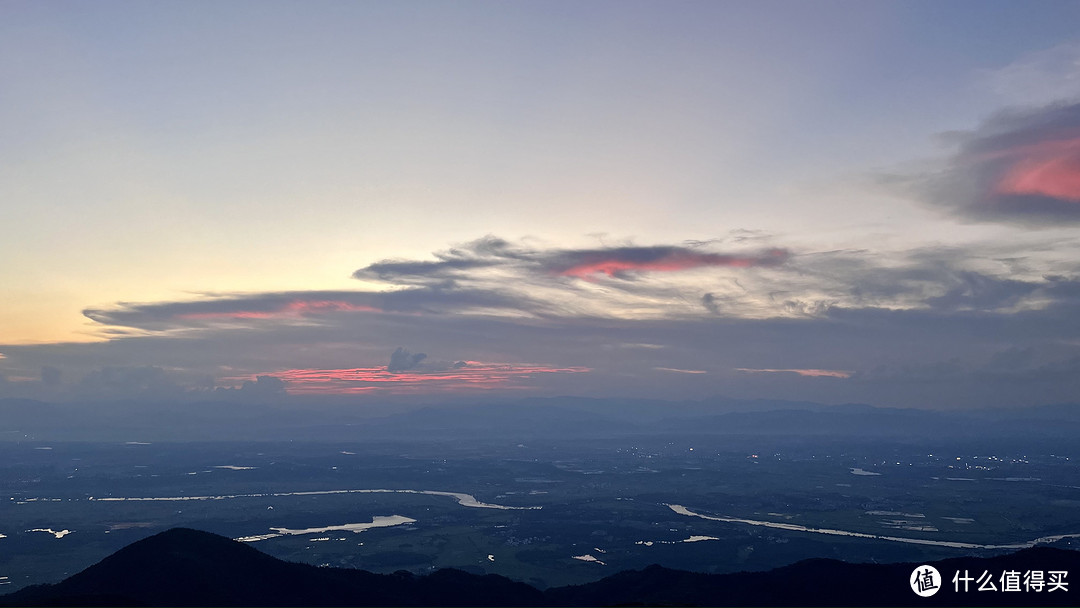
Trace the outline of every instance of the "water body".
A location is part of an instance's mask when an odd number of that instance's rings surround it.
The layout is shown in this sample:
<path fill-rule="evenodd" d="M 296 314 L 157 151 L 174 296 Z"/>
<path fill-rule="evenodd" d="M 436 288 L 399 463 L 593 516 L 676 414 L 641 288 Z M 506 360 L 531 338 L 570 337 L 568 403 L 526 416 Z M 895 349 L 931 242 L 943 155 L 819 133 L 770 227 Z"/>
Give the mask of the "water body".
<path fill-rule="evenodd" d="M 925 518 L 925 514 L 915 513 L 909 513 L 890 511 L 870 510 L 872 511 L 866 511 L 866 514 L 877 516 L 899 516 L 913 518 Z"/>
<path fill-rule="evenodd" d="M 820 528 L 812 528 L 795 524 L 772 522 L 721 516 L 710 516 L 694 512 L 681 505 L 673 504 L 667 504 L 669 508 L 678 514 L 715 521 L 752 525 L 794 531 L 828 535 L 844 536 L 913 544 L 928 545 L 967 549 L 1020 549 L 1027 548 L 1040 544 L 1055 542 L 1067 538 L 1080 538 L 1080 533 L 1066 534 L 1040 537 L 1026 542 L 1006 544 L 982 544 L 887 536 L 840 530 Z"/>
<path fill-rule="evenodd" d="M 87 500 L 102 501 L 141 501 L 154 502 L 224 500 L 242 498 L 254 498 L 329 495 L 365 493 L 390 493 L 417 494 L 449 497 L 453 498 L 462 506 L 474 508 L 484 508 L 506 510 L 530 510 L 541 509 L 541 506 L 508 506 L 481 502 L 470 494 L 455 492 L 423 490 L 367 489 L 344 489 L 337 490 L 242 494 L 207 496 L 142 497 L 91 497 Z M 40 499 L 44 500 L 60 500 L 58 499 Z"/>
<path fill-rule="evenodd" d="M 275 533 L 271 533 L 269 534 L 255 535 L 236 538 L 235 540 L 241 542 L 257 542 L 263 540 L 267 540 L 273 538 L 277 538 L 283 535 Z"/>
<path fill-rule="evenodd" d="M 287 535 L 300 535 L 320 533 L 335 531 L 346 531 L 355 533 L 359 533 L 372 528 L 395 526 L 410 523 L 415 523 L 416 520 L 408 517 L 397 515 L 390 516 L 375 516 L 371 523 L 357 523 L 323 527 L 299 529 L 294 529 L 271 527 L 270 529 L 280 534 Z"/>
<path fill-rule="evenodd" d="M 937 532 L 940 530 L 932 525 L 921 522 L 917 522 L 910 520 L 883 520 L 878 523 L 885 527 L 889 528 L 913 531 L 928 532 Z"/>
<path fill-rule="evenodd" d="M 685 539 L 677 541 L 669 541 L 665 540 L 653 541 L 636 541 L 635 545 L 652 546 L 658 544 L 669 544 L 690 543 L 713 540 L 721 540 L 717 537 L 698 535 L 693 535 Z"/>
<path fill-rule="evenodd" d="M 375 516 L 371 522 L 365 523 L 354 523 L 302 529 L 293 529 L 278 527 L 270 527 L 275 533 L 243 537 L 234 540 L 243 542 L 255 542 L 287 535 L 302 535 L 322 533 L 334 531 L 344 531 L 359 533 L 372 528 L 390 527 L 410 523 L 414 523 L 418 520 L 399 515 Z M 311 541 L 329 541 L 330 537 L 315 539 Z"/>
<path fill-rule="evenodd" d="M 58 539 L 62 538 L 67 535 L 72 533 L 73 531 L 65 529 L 64 530 L 56 531 L 49 528 L 42 529 L 42 528 L 27 530 L 27 532 L 42 532 L 54 535 Z"/>

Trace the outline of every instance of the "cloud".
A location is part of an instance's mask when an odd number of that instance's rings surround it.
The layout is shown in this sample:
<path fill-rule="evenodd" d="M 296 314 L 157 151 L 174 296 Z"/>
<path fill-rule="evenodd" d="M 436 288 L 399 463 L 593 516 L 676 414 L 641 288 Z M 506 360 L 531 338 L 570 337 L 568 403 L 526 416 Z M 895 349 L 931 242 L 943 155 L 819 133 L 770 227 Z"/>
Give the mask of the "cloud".
<path fill-rule="evenodd" d="M 925 201 L 966 219 L 977 221 L 1004 222 L 1043 226 L 1080 222 L 1080 102 L 1031 109 L 1002 112 L 971 132 L 958 136 L 958 149 L 937 173 L 912 176 L 900 180 L 909 190 Z"/>
<path fill-rule="evenodd" d="M 400 282 L 409 282 L 414 276 L 426 281 L 433 277 L 447 277 L 459 274 L 464 271 L 493 266 L 499 264 L 499 260 L 461 259 L 447 259 L 435 262 L 427 261 L 391 260 L 374 263 L 353 273 L 353 278 L 361 279 L 376 278 L 383 281 Z"/>
<path fill-rule="evenodd" d="M 277 377 L 270 375 L 258 375 L 254 381 L 245 381 L 239 390 L 243 394 L 258 398 L 263 398 L 279 396 L 285 394 L 287 383 L 283 380 Z"/>
<path fill-rule="evenodd" d="M 712 315 L 641 318 L 550 317 L 544 318 L 455 314 L 406 316 L 362 314 L 333 315 L 314 325 L 272 324 L 255 328 L 231 326 L 191 333 L 129 336 L 96 343 L 4 345 L 3 371 L 10 381 L 0 389 L 4 396 L 43 396 L 37 377 L 44 364 L 64 369 L 64 376 L 130 376 L 130 382 L 112 382 L 114 390 L 92 392 L 78 381 L 63 384 L 70 398 L 79 399 L 107 393 L 158 399 L 205 399 L 206 375 L 215 378 L 217 386 L 239 386 L 266 374 L 283 380 L 291 400 L 329 394 L 364 396 L 424 395 L 441 400 L 458 395 L 566 395 L 682 399 L 724 394 L 737 398 L 807 399 L 828 402 L 869 402 L 883 405 L 951 407 L 1061 402 L 1074 399 L 1080 377 L 1064 373 L 1080 350 L 1080 285 L 1060 280 L 1062 291 L 1040 307 L 1008 312 L 947 308 L 831 307 L 814 316 L 751 318 Z M 467 363 L 459 369 L 387 371 L 388 356 L 400 344 L 423 344 L 425 353 L 453 352 Z M 138 360 L 168 371 L 145 374 L 162 380 L 162 391 L 150 391 L 139 374 L 99 373 L 99 366 L 119 367 Z M 847 380 L 785 372 L 738 372 L 745 370 L 815 370 L 853 372 Z M 986 364 L 1005 345 L 1038 354 L 1026 362 L 1019 355 Z M 696 376 L 654 369 L 710 371 Z M 1025 374 L 1010 373 L 1009 360 Z M 629 347 L 625 345 L 662 345 L 666 348 Z"/>
<path fill-rule="evenodd" d="M 823 377 L 847 379 L 851 377 L 854 372 L 843 370 L 807 369 L 779 369 L 763 368 L 759 369 L 747 368 L 736 368 L 736 371 L 747 373 L 792 373 L 804 377 Z"/>
<path fill-rule="evenodd" d="M 476 301 L 472 307 L 445 308 L 453 313 L 497 314 L 535 318 L 624 318 L 725 317 L 729 318 L 822 317 L 831 307 L 864 308 L 1007 311 L 1040 306 L 1066 297 L 1080 267 L 1059 267 L 1061 274 L 1038 273 L 1049 253 L 1038 252 L 1048 245 L 1020 240 L 955 247 L 931 247 L 879 253 L 862 250 L 840 250 L 794 254 L 783 248 L 760 249 L 755 252 L 716 252 L 717 241 L 647 247 L 625 246 L 592 249 L 526 248 L 492 236 L 435 255 L 443 259 L 472 259 L 484 256 L 485 263 L 466 270 L 455 266 L 452 287 L 416 287 L 421 279 L 413 275 L 410 287 L 393 292 L 397 297 L 448 298 L 467 293 Z M 1080 252 L 1080 243 L 1051 244 L 1051 250 Z M 448 271 L 441 268 L 431 280 L 442 285 Z M 717 273 L 680 272 L 718 267 Z M 487 307 L 479 305 L 482 297 L 491 301 Z M 410 268 L 419 272 L 423 265 Z"/>
<path fill-rule="evenodd" d="M 989 310 L 1013 308 L 1031 296 L 1044 289 L 1045 283 L 987 276 L 973 271 L 958 271 L 951 274 L 950 281 L 941 283 L 946 291 L 940 295 L 928 298 L 926 302 L 930 307 L 942 309 L 966 309 Z"/>
<path fill-rule="evenodd" d="M 501 293 L 488 290 L 415 287 L 381 292 L 365 291 L 334 291 L 278 292 L 250 294 L 210 294 L 205 298 L 182 301 L 149 303 L 119 303 L 113 307 L 85 309 L 83 315 L 102 325 L 143 329 L 153 331 L 226 325 L 269 323 L 300 324 L 326 323 L 339 316 L 374 314 L 439 314 L 467 312 L 472 309 L 493 310 L 497 309 L 520 310 L 536 306 L 529 298 L 511 291 Z"/>
<path fill-rule="evenodd" d="M 225 384 L 243 383 L 240 389 L 217 388 L 213 393 L 249 398 L 276 398 L 287 394 L 295 396 L 328 395 L 437 395 L 468 394 L 499 389 L 515 391 L 529 389 L 537 376 L 580 374 L 592 371 L 586 366 L 561 366 L 521 363 L 498 363 L 475 361 L 432 361 L 425 353 L 413 353 L 401 346 L 392 353 L 387 366 L 344 368 L 290 368 L 254 377 L 236 376 L 220 379 Z"/>
<path fill-rule="evenodd" d="M 725 254 L 704 252 L 685 247 L 669 246 L 623 247 L 587 250 L 570 250 L 552 253 L 542 262 L 548 271 L 557 275 L 581 278 L 589 278 L 597 274 L 601 274 L 616 278 L 627 278 L 631 272 L 672 272 L 704 267 L 726 267 L 739 268 L 779 266 L 788 260 L 790 253 L 783 249 L 775 248 L 751 254 Z"/>
<path fill-rule="evenodd" d="M 505 240 L 489 235 L 445 251 L 435 253 L 436 261 L 424 261 L 396 259 L 392 260 L 382 260 L 355 271 L 352 276 L 357 279 L 376 280 L 398 284 L 410 284 L 439 285 L 452 288 L 455 279 L 470 271 L 497 266 L 503 266 L 515 260 L 521 259 L 524 253 L 518 250 Z"/>
<path fill-rule="evenodd" d="M 377 294 L 340 291 L 312 291 L 214 296 L 188 301 L 149 303 L 132 303 L 122 302 L 110 308 L 88 308 L 83 311 L 84 316 L 103 325 L 151 329 L 185 326 L 196 326 L 208 323 L 268 319 L 300 319 L 344 312 L 378 312 L 383 310 Z"/>
<path fill-rule="evenodd" d="M 832 250 L 770 255 L 768 246 L 750 252 L 715 241 L 641 247 L 566 248 L 531 246 L 488 237 L 435 254 L 436 260 L 484 260 L 482 264 L 396 266 L 386 277 L 417 273 L 383 290 L 289 291 L 259 293 L 211 293 L 181 301 L 119 304 L 86 311 L 103 329 L 98 343 L 22 345 L 0 344 L 0 368 L 8 379 L 0 394 L 9 396 L 154 395 L 164 399 L 193 399 L 208 395 L 273 399 L 328 394 L 369 395 L 456 395 L 526 391 L 539 395 L 561 395 L 700 398 L 719 393 L 733 396 L 942 405 L 1064 399 L 1076 383 L 1061 373 L 1080 352 L 1080 239 L 1060 235 L 1051 242 L 1031 231 L 1006 241 L 892 251 Z M 1040 353 L 1023 376 L 984 364 L 1003 344 Z M 51 391 L 41 380 L 44 366 L 64 370 L 63 381 Z M 442 361 L 399 345 L 423 345 L 425 353 L 454 353 L 459 359 Z M 592 266 L 599 261 L 620 260 L 637 268 Z M 285 396 L 260 375 L 284 382 Z M 138 361 L 159 371 L 126 369 Z M 932 378 L 938 393 L 928 391 L 921 377 Z M 673 270 L 648 269 L 682 259 Z M 577 268 L 583 276 L 560 274 Z"/>
<path fill-rule="evenodd" d="M 182 313 L 175 315 L 176 319 L 206 320 L 223 319 L 254 319 L 282 317 L 316 315 L 337 312 L 380 312 L 381 310 L 372 306 L 359 305 L 343 300 L 306 300 L 298 299 L 288 301 L 277 307 L 259 310 L 223 310 L 219 311 L 207 310 L 200 312 L 194 312 Z"/>
<path fill-rule="evenodd" d="M 395 373 L 416 368 L 428 356 L 423 353 L 413 354 L 399 346 L 392 354 L 387 369 L 388 372 Z"/>
<path fill-rule="evenodd" d="M 564 367 L 528 364 L 502 364 L 471 361 L 458 361 L 444 369 L 393 369 L 389 367 L 367 367 L 343 369 L 293 369 L 277 372 L 273 375 L 286 382 L 289 394 L 300 395 L 415 394 L 444 395 L 459 393 L 465 394 L 495 390 L 517 390 L 529 388 L 528 381 L 538 375 L 586 374 L 590 369 L 582 366 Z"/>
<path fill-rule="evenodd" d="M 354 279 L 387 283 L 386 298 L 414 295 L 447 299 L 469 294 L 476 301 L 469 311 L 459 306 L 452 313 L 498 314 L 544 318 L 574 316 L 580 317 L 661 316 L 673 314 L 702 314 L 693 301 L 702 299 L 702 281 L 731 281 L 734 275 L 751 281 L 762 274 L 758 269 L 780 272 L 790 268 L 794 253 L 783 247 L 762 247 L 766 235 L 755 236 L 752 250 L 741 244 L 742 234 L 725 239 L 734 245 L 723 250 L 724 239 L 646 246 L 624 245 L 593 248 L 563 248 L 539 245 L 534 241 L 509 241 L 492 235 L 433 253 L 434 260 L 382 260 L 354 271 Z M 718 292 L 712 294 L 718 311 L 722 301 L 724 314 L 738 315 L 747 312 L 737 296 Z M 377 305 L 388 311 L 389 301 Z"/>
<path fill-rule="evenodd" d="M 665 309 L 680 307 L 690 312 L 681 286 L 650 281 L 649 275 L 678 275 L 679 271 L 701 268 L 729 268 L 741 273 L 755 267 L 780 268 L 791 258 L 789 250 L 778 248 L 720 253 L 709 249 L 717 244 L 713 241 L 647 247 L 625 246 L 590 249 L 532 248 L 490 236 L 435 253 L 436 261 L 395 260 L 376 262 L 356 271 L 353 277 L 387 283 L 385 290 L 334 290 L 251 293 L 209 293 L 186 300 L 161 302 L 121 302 L 111 306 L 87 308 L 82 314 L 102 326 L 99 335 L 110 338 L 133 337 L 143 332 L 166 332 L 217 331 L 224 327 L 333 326 L 348 318 L 395 315 L 446 314 L 506 315 L 545 318 L 556 316 L 618 316 L 631 309 L 640 314 L 664 314 Z M 617 280 L 605 283 L 623 293 L 575 289 L 575 284 L 586 286 L 606 277 Z M 724 294 L 712 294 L 715 312 L 723 300 L 726 312 L 738 315 L 739 309 Z"/>
<path fill-rule="evenodd" d="M 712 293 L 705 293 L 701 300 L 704 307 L 710 312 L 714 314 L 720 314 L 721 310 L 719 305 L 718 305 L 716 296 Z"/>
<path fill-rule="evenodd" d="M 1076 243 L 1067 239 L 1047 247 L 1046 243 L 1035 245 L 1020 238 L 1010 241 L 955 247 L 930 246 L 882 255 L 861 251 L 834 251 L 801 255 L 790 273 L 779 278 L 786 282 L 785 289 L 776 291 L 777 299 L 792 316 L 821 316 L 834 307 L 851 309 L 870 308 L 1003 312 L 1042 307 L 1055 302 L 1078 301 L 1080 286 L 1074 264 L 1068 274 L 1057 275 L 1038 272 L 1048 257 L 1078 255 Z"/>
<path fill-rule="evenodd" d="M 598 275 L 624 279 L 631 277 L 633 273 L 658 272 L 672 272 L 707 267 L 751 268 L 783 265 L 791 255 L 787 249 L 773 248 L 748 252 L 714 252 L 707 249 L 711 242 L 699 242 L 686 245 L 628 246 L 585 249 L 531 249 L 514 245 L 505 240 L 489 236 L 436 254 L 437 261 L 384 260 L 354 271 L 353 278 L 374 279 L 401 284 L 421 284 L 451 286 L 483 269 L 510 270 L 522 275 L 546 275 L 588 279 Z"/>
<path fill-rule="evenodd" d="M 1042 105 L 1064 99 L 1075 99 L 1080 97 L 1080 42 L 1068 42 L 1053 47 L 1026 54 L 1010 64 L 999 68 L 983 70 L 978 76 L 980 82 L 1006 103 L 1013 105 Z"/>

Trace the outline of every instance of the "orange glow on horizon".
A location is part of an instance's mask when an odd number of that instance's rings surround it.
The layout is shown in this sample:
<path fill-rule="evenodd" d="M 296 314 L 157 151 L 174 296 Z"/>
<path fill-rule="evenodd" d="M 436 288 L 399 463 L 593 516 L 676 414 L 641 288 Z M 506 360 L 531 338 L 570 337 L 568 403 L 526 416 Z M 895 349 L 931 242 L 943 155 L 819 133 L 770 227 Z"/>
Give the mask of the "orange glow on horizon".
<path fill-rule="evenodd" d="M 389 372 L 385 366 L 347 369 L 293 369 L 268 374 L 286 382 L 286 391 L 291 394 L 360 394 L 376 391 L 397 394 L 417 394 L 443 392 L 477 392 L 496 388 L 503 389 L 524 389 L 528 387 L 517 381 L 529 379 L 537 374 L 558 373 L 582 373 L 592 371 L 584 367 L 568 367 L 562 368 L 540 365 L 507 365 L 468 361 L 464 366 L 445 370 Z M 253 376 L 232 380 L 255 380 Z"/>

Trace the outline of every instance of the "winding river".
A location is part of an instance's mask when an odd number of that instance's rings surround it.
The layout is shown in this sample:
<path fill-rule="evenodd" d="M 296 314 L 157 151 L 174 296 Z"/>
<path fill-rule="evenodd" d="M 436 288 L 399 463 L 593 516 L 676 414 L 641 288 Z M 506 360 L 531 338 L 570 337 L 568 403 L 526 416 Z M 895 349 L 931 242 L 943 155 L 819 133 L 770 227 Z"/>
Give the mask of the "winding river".
<path fill-rule="evenodd" d="M 161 501 L 165 502 L 174 501 L 194 501 L 223 500 L 241 498 L 255 498 L 301 496 L 373 493 L 390 493 L 417 494 L 448 497 L 454 498 L 461 506 L 475 508 L 482 508 L 506 510 L 530 510 L 541 509 L 541 506 L 508 506 L 481 502 L 472 495 L 464 493 L 444 491 L 397 489 L 344 489 L 334 490 L 264 493 L 218 495 L 195 496 L 149 497 L 89 497 L 88 500 L 99 501 Z"/>
<path fill-rule="evenodd" d="M 889 536 L 823 528 L 812 528 L 796 524 L 773 522 L 723 516 L 711 516 L 695 512 L 681 505 L 675 504 L 666 504 L 670 509 L 681 515 L 701 518 L 714 521 L 745 524 L 785 530 L 837 536 L 845 536 L 923 545 L 929 545 L 967 549 L 1020 549 L 1027 548 L 1040 544 L 1055 542 L 1067 538 L 1080 538 L 1080 533 L 1056 535 L 1040 537 L 1026 542 L 1007 544 L 982 544 Z"/>

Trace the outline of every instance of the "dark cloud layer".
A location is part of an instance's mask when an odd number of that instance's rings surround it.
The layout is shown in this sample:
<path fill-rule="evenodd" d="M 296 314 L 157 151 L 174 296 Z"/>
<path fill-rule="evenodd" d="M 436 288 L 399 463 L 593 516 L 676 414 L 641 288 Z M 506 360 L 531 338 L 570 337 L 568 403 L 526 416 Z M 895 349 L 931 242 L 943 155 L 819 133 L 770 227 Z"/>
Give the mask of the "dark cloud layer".
<path fill-rule="evenodd" d="M 372 279 L 387 282 L 403 284 L 411 284 L 415 283 L 453 285 L 453 279 L 473 270 L 503 265 L 522 258 L 523 254 L 504 240 L 493 236 L 488 236 L 448 250 L 435 253 L 436 261 L 396 260 L 382 260 L 355 271 L 352 276 L 357 279 Z"/>
<path fill-rule="evenodd" d="M 425 353 L 412 353 L 402 347 L 398 347 L 391 355 L 390 360 L 387 366 L 387 371 L 394 373 L 404 371 L 416 369 L 427 356 Z"/>
<path fill-rule="evenodd" d="M 709 242 L 684 245 L 606 247 L 589 249 L 555 249 L 539 250 L 517 247 L 502 239 L 488 237 L 435 255 L 438 261 L 385 260 L 354 271 L 353 278 L 378 280 L 407 284 L 418 283 L 451 285 L 472 271 L 489 268 L 507 268 L 533 275 L 561 276 L 588 279 L 601 275 L 621 279 L 633 278 L 636 273 L 657 272 L 673 272 L 706 267 L 726 267 L 739 268 L 780 266 L 792 255 L 786 249 L 776 248 L 754 251 L 722 253 L 708 250 Z"/>
<path fill-rule="evenodd" d="M 714 314 L 720 314 L 721 310 L 716 297 L 713 293 L 706 293 L 701 297 L 702 304 L 707 310 Z"/>
<path fill-rule="evenodd" d="M 625 247 L 585 250 L 569 250 L 550 253 L 542 262 L 547 271 L 563 276 L 587 278 L 600 274 L 618 278 L 628 278 L 636 272 L 670 272 L 705 267 L 725 267 L 742 268 L 762 266 L 767 267 L 778 266 L 786 262 L 791 255 L 787 250 L 777 248 L 746 254 L 725 254 L 705 252 L 694 248 L 671 246 Z"/>
<path fill-rule="evenodd" d="M 285 392 L 306 397 L 334 387 L 361 395 L 434 393 L 449 399 L 457 389 L 530 391 L 534 394 L 692 398 L 713 394 L 942 407 L 1063 401 L 1079 387 L 1080 375 L 1070 375 L 1080 357 L 1080 267 L 1060 262 L 1054 274 L 1034 274 L 1022 246 L 995 244 L 981 249 L 930 247 L 882 255 L 856 249 L 792 254 L 780 249 L 720 253 L 715 243 L 590 249 L 532 249 L 491 237 L 436 254 L 437 259 L 480 262 L 426 265 L 405 260 L 370 271 L 385 277 L 386 291 L 305 291 L 211 295 L 186 301 L 120 305 L 87 310 L 87 316 L 113 332 L 102 343 L 2 345 L 0 396 L 52 398 L 182 398 L 279 399 Z M 451 353 L 468 361 L 436 362 L 399 344 L 422 345 L 427 353 Z M 596 265 L 614 261 L 634 267 L 608 272 Z M 673 268 L 650 268 L 676 261 Z M 579 275 L 564 271 L 589 267 Z"/>
<path fill-rule="evenodd" d="M 1009 313 L 962 310 L 906 310 L 831 308 L 823 315 L 794 318 L 744 319 L 709 316 L 703 319 L 581 319 L 569 317 L 527 323 L 518 318 L 456 315 L 423 316 L 392 322 L 374 315 L 337 316 L 320 325 L 286 326 L 256 331 L 231 327 L 178 339 L 167 335 L 125 338 L 97 344 L 4 346 L 11 362 L 33 365 L 48 361 L 73 379 L 63 395 L 175 399 L 185 392 L 194 398 L 206 394 L 205 375 L 237 377 L 256 385 L 235 395 L 253 397 L 261 383 L 253 378 L 289 369 L 333 369 L 351 361 L 387 367 L 387 343 L 423 344 L 431 352 L 455 352 L 480 361 L 539 362 L 566 367 L 588 367 L 589 373 L 536 375 L 526 381 L 534 394 L 690 398 L 719 394 L 741 397 L 795 398 L 837 402 L 864 401 L 885 405 L 949 407 L 1061 402 L 1079 395 L 1080 374 L 1074 373 L 1080 352 L 1080 305 L 1063 302 L 1043 309 Z M 57 394 L 38 382 L 9 381 L 1 390 L 7 395 L 46 397 Z M 736 370 L 843 370 L 849 377 L 742 372 Z M 78 371 L 88 366 L 138 360 L 154 361 L 159 367 Z M 397 373 L 415 374 L 427 361 L 403 349 L 398 357 L 414 368 Z M 693 377 L 653 370 L 661 369 L 697 370 Z M 651 344 L 658 348 L 622 348 L 626 344 Z M 442 387 L 439 399 L 453 397 L 449 387 Z"/>
<path fill-rule="evenodd" d="M 529 297 L 507 290 L 503 293 L 487 290 L 428 287 L 416 287 L 407 289 L 380 292 L 368 291 L 305 291 L 249 294 L 215 294 L 204 299 L 173 302 L 141 303 L 121 303 L 111 308 L 84 309 L 84 316 L 102 325 L 155 330 L 198 327 L 225 323 L 276 322 L 311 322 L 342 314 L 400 313 L 405 314 L 438 314 L 457 313 L 475 308 L 492 309 L 527 309 L 536 305 Z"/>
<path fill-rule="evenodd" d="M 974 131 L 957 136 L 959 147 L 946 166 L 936 173 L 903 179 L 921 198 L 958 216 L 971 220 L 1010 222 L 1028 225 L 1049 225 L 1080 222 L 1080 102 L 1033 109 L 1004 112 L 987 121 Z"/>

